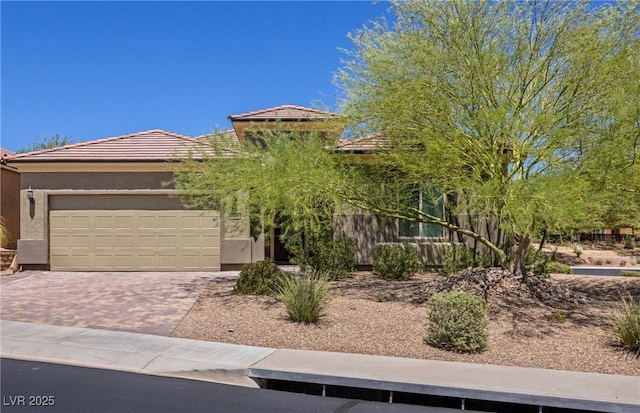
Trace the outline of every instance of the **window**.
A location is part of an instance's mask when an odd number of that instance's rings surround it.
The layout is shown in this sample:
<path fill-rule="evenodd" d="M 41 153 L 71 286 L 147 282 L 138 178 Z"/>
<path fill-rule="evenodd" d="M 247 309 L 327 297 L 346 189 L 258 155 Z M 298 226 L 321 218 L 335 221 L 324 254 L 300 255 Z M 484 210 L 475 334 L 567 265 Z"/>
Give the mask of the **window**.
<path fill-rule="evenodd" d="M 422 212 L 441 218 L 444 216 L 444 209 L 443 196 L 436 189 L 423 189 L 422 191 L 414 190 L 412 194 L 411 201 L 412 206 L 416 207 L 420 206 Z M 421 222 L 414 222 L 400 219 L 398 225 L 398 237 L 423 238 L 443 238 L 443 226 Z"/>

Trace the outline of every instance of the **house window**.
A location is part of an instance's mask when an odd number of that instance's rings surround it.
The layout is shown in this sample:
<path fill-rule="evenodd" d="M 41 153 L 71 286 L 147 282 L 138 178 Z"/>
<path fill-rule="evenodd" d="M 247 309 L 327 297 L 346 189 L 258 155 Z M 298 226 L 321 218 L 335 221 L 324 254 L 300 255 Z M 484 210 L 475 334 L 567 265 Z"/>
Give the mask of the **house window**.
<path fill-rule="evenodd" d="M 444 209 L 443 196 L 436 189 L 424 189 L 421 191 L 413 191 L 412 196 L 410 200 L 411 206 L 416 207 L 420 206 L 420 210 L 427 214 L 441 218 L 444 216 Z M 398 236 L 408 238 L 443 238 L 443 227 L 439 225 L 421 222 L 414 222 L 401 219 L 398 223 Z"/>

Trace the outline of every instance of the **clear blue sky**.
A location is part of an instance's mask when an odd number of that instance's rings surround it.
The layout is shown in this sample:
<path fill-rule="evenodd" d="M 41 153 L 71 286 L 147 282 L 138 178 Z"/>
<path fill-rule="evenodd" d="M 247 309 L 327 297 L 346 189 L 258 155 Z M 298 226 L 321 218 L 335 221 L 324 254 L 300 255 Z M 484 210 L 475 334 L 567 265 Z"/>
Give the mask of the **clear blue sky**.
<path fill-rule="evenodd" d="M 159 128 L 188 135 L 198 135 L 230 127 L 227 115 L 286 104 L 312 106 L 318 102 L 336 110 L 336 90 L 332 78 L 344 56 L 337 48 L 351 48 L 347 34 L 388 11 L 389 4 L 364 1 L 340 2 L 220 2 L 204 1 L 182 2 L 25 2 L 0 1 L 1 25 L 1 146 L 14 151 L 55 134 L 69 136 L 77 142 Z"/>

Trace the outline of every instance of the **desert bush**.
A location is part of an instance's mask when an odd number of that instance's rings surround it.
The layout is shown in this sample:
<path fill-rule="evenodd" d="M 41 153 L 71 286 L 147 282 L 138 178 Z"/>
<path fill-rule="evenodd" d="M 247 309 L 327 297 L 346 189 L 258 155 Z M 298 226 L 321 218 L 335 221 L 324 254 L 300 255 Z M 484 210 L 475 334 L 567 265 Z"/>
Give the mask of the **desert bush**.
<path fill-rule="evenodd" d="M 576 255 L 578 258 L 582 255 L 583 251 L 582 245 L 576 244 L 573 246 L 573 250 Z"/>
<path fill-rule="evenodd" d="M 557 310 L 553 310 L 550 314 L 546 316 L 547 320 L 548 320 L 555 323 L 563 323 L 567 319 L 569 315 L 567 311 L 562 309 L 555 309 Z"/>
<path fill-rule="evenodd" d="M 595 265 L 603 265 L 603 261 L 600 259 L 596 259 L 594 262 Z"/>
<path fill-rule="evenodd" d="M 300 266 L 301 271 L 305 272 L 309 272 L 316 275 L 323 275 L 332 280 L 340 279 L 346 276 L 356 268 L 356 251 L 357 247 L 355 239 L 345 238 L 334 239 L 330 232 L 326 232 L 319 234 L 307 234 L 304 240 L 299 236 L 293 236 L 287 244 L 287 248 L 293 255 L 291 262 Z"/>
<path fill-rule="evenodd" d="M 484 304 L 480 297 L 461 291 L 435 293 L 428 301 L 429 317 L 429 325 L 425 342 L 433 347 L 462 352 L 478 352 L 485 349 L 488 335 L 487 328 L 488 322 L 485 313 Z"/>
<path fill-rule="evenodd" d="M 547 267 L 548 260 L 546 255 L 541 251 L 533 246 L 529 246 L 526 251 L 524 259 L 525 265 L 533 274 L 541 276 L 545 276 L 549 274 Z M 555 261 L 555 256 L 553 253 L 551 262 Z"/>
<path fill-rule="evenodd" d="M 636 301 L 629 293 L 627 297 L 621 297 L 621 302 L 616 310 L 612 313 L 610 321 L 612 330 L 614 337 L 618 344 L 631 351 L 638 351 L 640 354 L 640 300 Z"/>
<path fill-rule="evenodd" d="M 626 270 L 621 270 L 621 276 L 632 277 L 640 277 L 640 271 Z"/>
<path fill-rule="evenodd" d="M 409 245 L 395 244 L 377 244 L 374 250 L 373 257 L 373 269 L 376 274 L 385 279 L 406 280 L 411 278 L 417 274 L 423 267 L 418 253 L 414 247 Z"/>
<path fill-rule="evenodd" d="M 626 236 L 624 240 L 624 248 L 627 249 L 634 249 L 636 245 L 635 246 L 635 242 L 633 236 Z"/>
<path fill-rule="evenodd" d="M 283 277 L 283 273 L 277 265 L 269 259 L 254 263 L 250 263 L 243 266 L 240 273 L 233 290 L 235 294 L 244 295 L 270 295 L 275 293 L 275 289 L 277 286 L 277 281 Z"/>
<path fill-rule="evenodd" d="M 567 274 L 572 274 L 572 270 L 570 266 L 563 264 L 559 262 L 555 262 L 551 261 L 546 263 L 545 266 L 546 273 Z"/>
<path fill-rule="evenodd" d="M 327 294 L 329 287 L 329 281 L 324 277 L 305 275 L 299 276 L 294 274 L 290 274 L 282 278 L 278 282 L 278 296 L 284 305 L 289 316 L 293 321 L 307 324 L 314 323 L 321 318 L 328 301 Z"/>
<path fill-rule="evenodd" d="M 464 246 L 460 246 L 454 247 L 452 246 L 445 249 L 443 260 L 443 273 L 448 274 L 458 272 L 470 267 L 474 267 L 475 265 L 473 258 L 473 251 L 471 248 Z"/>

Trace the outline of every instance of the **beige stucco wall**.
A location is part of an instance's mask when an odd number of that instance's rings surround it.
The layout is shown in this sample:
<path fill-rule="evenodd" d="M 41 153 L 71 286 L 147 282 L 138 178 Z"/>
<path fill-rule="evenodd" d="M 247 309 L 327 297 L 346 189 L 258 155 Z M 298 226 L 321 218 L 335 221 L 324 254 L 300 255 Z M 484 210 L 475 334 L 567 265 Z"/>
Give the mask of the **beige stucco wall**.
<path fill-rule="evenodd" d="M 133 173 L 118 174 L 117 178 L 110 182 L 108 173 L 95 173 L 90 180 L 99 188 L 87 188 L 87 182 L 73 184 L 82 180 L 82 176 L 57 173 L 47 177 L 42 174 L 29 173 L 22 183 L 23 188 L 20 193 L 21 239 L 18 243 L 18 263 L 25 265 L 48 266 L 49 262 L 48 242 L 49 238 L 48 224 L 49 208 L 48 202 L 49 196 L 98 196 L 102 194 L 127 194 L 134 196 L 145 193 L 148 189 L 136 189 L 144 183 L 159 189 L 167 178 L 166 174 L 151 174 L 152 177 L 141 177 Z M 251 237 L 248 218 L 240 217 L 223 219 L 223 238 L 221 242 L 221 265 L 239 265 L 264 259 L 264 237 L 255 240 Z M 34 201 L 29 203 L 26 193 L 29 186 L 33 187 Z M 156 189 L 148 192 L 166 193 L 171 194 L 172 190 Z M 46 184 L 57 189 L 39 189 Z"/>
<path fill-rule="evenodd" d="M 428 267 L 437 267 L 442 265 L 445 250 L 452 246 L 446 231 L 443 239 L 400 238 L 397 234 L 397 219 L 383 218 L 367 212 L 354 212 L 352 213 L 338 214 L 334 215 L 334 229 L 337 237 L 346 237 L 354 239 L 357 244 L 357 253 L 356 257 L 358 265 L 372 265 L 373 254 L 376 244 L 397 243 L 412 244 L 419 250 L 423 264 Z"/>

